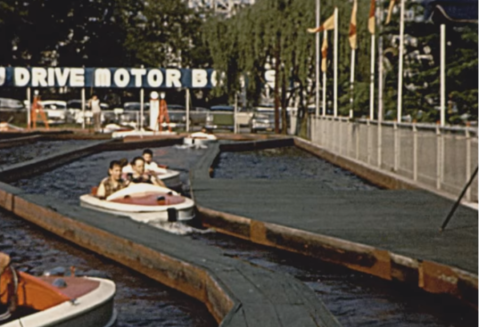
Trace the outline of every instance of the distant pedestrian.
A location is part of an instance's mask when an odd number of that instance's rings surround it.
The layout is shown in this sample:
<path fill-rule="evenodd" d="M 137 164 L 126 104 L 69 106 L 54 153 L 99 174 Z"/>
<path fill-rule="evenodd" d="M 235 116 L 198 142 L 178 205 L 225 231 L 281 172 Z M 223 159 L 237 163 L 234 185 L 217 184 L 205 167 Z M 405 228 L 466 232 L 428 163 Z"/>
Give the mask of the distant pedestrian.
<path fill-rule="evenodd" d="M 100 132 L 101 130 L 101 110 L 100 101 L 96 95 L 93 95 L 91 99 L 89 100 L 88 105 L 92 112 L 93 116 L 94 128 L 95 132 Z"/>

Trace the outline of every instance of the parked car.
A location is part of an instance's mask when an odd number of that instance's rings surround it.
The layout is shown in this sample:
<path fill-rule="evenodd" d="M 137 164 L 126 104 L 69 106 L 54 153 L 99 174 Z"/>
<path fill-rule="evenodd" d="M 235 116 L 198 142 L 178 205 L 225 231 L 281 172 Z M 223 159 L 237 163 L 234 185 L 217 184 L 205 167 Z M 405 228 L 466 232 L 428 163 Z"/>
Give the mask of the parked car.
<path fill-rule="evenodd" d="M 182 125 L 186 124 L 186 109 L 183 105 L 169 104 L 168 109 L 170 121 L 178 125 Z M 189 116 L 190 121 L 190 125 L 199 125 L 204 126 L 206 122 L 206 118 L 208 110 L 207 108 L 199 107 L 190 107 Z"/>
<path fill-rule="evenodd" d="M 254 109 L 253 108 L 241 107 L 243 108 L 238 108 L 238 110 L 236 114 L 236 119 L 238 127 L 239 126 L 246 126 L 246 127 L 250 125 L 251 120 L 254 113 Z"/>
<path fill-rule="evenodd" d="M 195 107 L 190 109 L 189 118 L 190 116 L 190 124 L 193 125 L 198 125 L 203 126 L 206 124 L 206 120 L 207 114 L 209 110 L 207 108 L 199 107 Z"/>
<path fill-rule="evenodd" d="M 207 114 L 205 127 L 207 130 L 220 129 L 234 130 L 234 107 L 227 105 L 218 105 L 216 106 L 212 106 Z"/>
<path fill-rule="evenodd" d="M 140 118 L 141 106 L 141 102 L 125 102 L 123 106 L 123 112 L 120 116 L 120 122 L 118 123 L 125 124 L 136 124 Z M 149 103 L 145 101 L 143 109 L 143 119 L 144 125 L 147 125 L 149 120 Z"/>
<path fill-rule="evenodd" d="M 267 106 L 269 107 L 259 107 L 255 108 L 254 114 L 253 114 L 250 125 L 250 129 L 251 133 L 255 133 L 259 131 L 273 131 L 275 128 L 275 114 L 274 107 Z M 282 122 L 281 115 L 281 109 L 279 113 L 280 114 L 279 119 L 279 125 L 281 126 Z"/>
<path fill-rule="evenodd" d="M 93 123 L 92 119 L 93 115 L 90 108 L 88 106 L 88 101 L 85 102 L 85 114 L 83 118 L 82 101 L 83 100 L 77 99 L 67 101 L 67 108 L 68 114 L 72 117 L 72 121 L 78 124 L 82 124 L 84 119 L 86 124 L 91 124 Z M 106 121 L 105 117 L 106 113 L 105 111 L 109 109 L 108 104 L 104 103 L 100 103 L 100 108 L 101 106 L 102 112 L 101 121 L 102 123 Z"/>
<path fill-rule="evenodd" d="M 185 126 L 186 124 L 186 109 L 183 105 L 175 104 L 167 104 L 167 108 L 170 121 L 171 124 L 172 122 L 172 126 Z"/>
<path fill-rule="evenodd" d="M 41 100 L 40 103 L 46 115 L 48 123 L 52 125 L 55 124 L 62 124 L 66 123 L 72 119 L 69 114 L 67 109 L 67 102 L 59 100 Z"/>
<path fill-rule="evenodd" d="M 23 102 L 19 100 L 8 98 L 0 98 L 0 111 L 18 111 L 25 110 L 25 106 Z"/>

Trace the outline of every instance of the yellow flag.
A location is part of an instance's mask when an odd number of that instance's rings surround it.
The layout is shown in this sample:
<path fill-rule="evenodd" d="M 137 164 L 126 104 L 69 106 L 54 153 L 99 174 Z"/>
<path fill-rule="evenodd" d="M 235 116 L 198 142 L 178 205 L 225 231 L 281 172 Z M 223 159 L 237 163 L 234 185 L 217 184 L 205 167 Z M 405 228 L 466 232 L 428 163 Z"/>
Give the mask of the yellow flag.
<path fill-rule="evenodd" d="M 350 45 L 352 49 L 357 49 L 357 30 L 356 26 L 357 22 L 356 20 L 357 6 L 357 0 L 354 0 L 353 5 L 351 16 L 350 26 L 349 31 L 349 39 Z"/>
<path fill-rule="evenodd" d="M 388 8 L 388 13 L 386 21 L 386 24 L 389 24 L 391 17 L 394 6 L 397 0 L 390 0 L 389 9 Z"/>
<path fill-rule="evenodd" d="M 321 26 L 314 28 L 309 28 L 306 30 L 310 33 L 316 33 L 321 32 L 326 30 L 330 30 L 334 29 L 334 14 L 326 20 Z"/>
<path fill-rule="evenodd" d="M 321 70 L 322 72 L 326 72 L 327 70 L 327 65 L 328 47 L 327 35 L 326 32 L 323 38 L 323 41 L 321 49 Z"/>
<path fill-rule="evenodd" d="M 369 32 L 374 35 L 375 33 L 375 0 L 371 0 L 370 10 L 369 14 L 368 25 Z"/>

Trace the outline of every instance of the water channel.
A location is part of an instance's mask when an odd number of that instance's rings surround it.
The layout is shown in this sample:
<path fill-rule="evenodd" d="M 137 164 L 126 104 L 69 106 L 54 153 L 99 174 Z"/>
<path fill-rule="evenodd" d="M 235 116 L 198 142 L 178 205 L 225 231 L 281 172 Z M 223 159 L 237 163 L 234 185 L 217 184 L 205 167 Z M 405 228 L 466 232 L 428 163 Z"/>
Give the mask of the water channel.
<path fill-rule="evenodd" d="M 215 233 L 188 235 L 204 244 L 221 248 L 224 255 L 294 276 L 309 285 L 344 326 L 477 326 L 477 312 L 448 297 L 436 296 L 396 283 L 390 282 L 306 257 L 260 246 Z M 17 265 L 34 274 L 57 267 L 77 266 L 83 273 L 111 278 L 116 282 L 118 290 L 115 302 L 119 313 L 119 326 L 212 326 L 216 324 L 203 305 L 192 299 L 102 257 L 66 242 L 20 219 L 0 211 L 0 250 L 9 253 Z M 214 178 L 313 178 L 333 188 L 366 191 L 377 188 L 352 174 L 315 157 L 296 148 L 289 147 L 252 152 L 223 153 L 214 172 Z M 140 154 L 142 150 L 106 152 L 90 156 L 29 179 L 20 180 L 12 184 L 30 192 L 45 193 L 73 205 L 78 205 L 78 197 L 87 192 L 105 176 L 109 161 L 125 157 L 130 159 Z M 205 151 L 172 147 L 152 149 L 157 162 L 180 170 L 185 192 L 189 190 L 187 171 Z M 11 161 L 25 151 L 19 147 L 10 151 Z"/>

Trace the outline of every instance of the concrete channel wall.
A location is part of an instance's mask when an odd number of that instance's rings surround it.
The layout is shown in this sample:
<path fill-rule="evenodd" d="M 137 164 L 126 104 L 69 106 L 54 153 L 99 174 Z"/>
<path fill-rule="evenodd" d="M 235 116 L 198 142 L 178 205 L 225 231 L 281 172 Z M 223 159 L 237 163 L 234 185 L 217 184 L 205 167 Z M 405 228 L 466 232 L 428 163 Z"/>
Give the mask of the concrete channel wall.
<path fill-rule="evenodd" d="M 208 200 L 225 193 L 241 190 L 252 193 L 256 190 L 256 197 L 265 197 L 264 191 L 281 188 L 285 185 L 264 187 L 259 191 L 253 187 L 247 189 L 247 184 L 239 184 L 234 180 L 223 181 L 210 178 L 211 168 L 217 160 L 221 151 L 230 151 L 251 150 L 263 148 L 295 145 L 340 166 L 352 171 L 360 176 L 386 188 L 397 189 L 414 189 L 415 186 L 402 179 L 366 166 L 364 164 L 339 157 L 305 140 L 295 138 L 291 140 L 246 142 L 239 144 L 222 144 L 208 149 L 209 153 L 202 158 L 191 172 L 192 193 L 195 199 L 203 223 L 223 233 L 264 245 L 302 254 L 345 266 L 351 269 L 367 273 L 388 280 L 394 280 L 406 283 L 432 293 L 444 293 L 457 297 L 477 309 L 477 296 L 478 288 L 477 271 L 471 272 L 431 260 L 424 259 L 419 256 L 405 255 L 395 251 L 322 234 L 310 232 L 289 226 L 268 222 L 242 215 L 224 212 L 211 206 L 219 203 Z M 293 218 L 297 219 L 300 217 L 286 217 L 285 222 L 290 222 Z M 233 201 L 224 195 L 221 201 Z M 241 212 L 252 212 L 254 210 L 236 209 Z M 285 198 L 284 194 L 276 194 L 276 198 Z M 253 207 L 260 204 L 255 202 L 247 205 Z M 264 179 L 260 184 L 269 184 Z M 414 230 L 414 225 L 406 228 Z M 224 191 L 215 192 L 216 188 Z M 263 201 L 270 201 L 268 197 Z M 284 208 L 279 204 L 280 210 Z M 248 181 L 250 186 L 253 181 Z"/>
<path fill-rule="evenodd" d="M 195 240 L 171 234 L 127 218 L 94 211 L 77 206 L 71 206 L 61 203 L 55 198 L 38 194 L 30 194 L 16 187 L 0 182 L 0 207 L 49 231 L 67 240 L 118 262 L 166 285 L 202 301 L 221 326 L 236 327 L 299 326 L 310 327 L 325 326 L 340 326 L 339 322 L 326 308 L 311 289 L 294 278 L 238 260 L 224 256 L 221 250 L 207 246 Z M 78 147 L 71 150 L 4 168 L 0 173 L 0 180 L 9 181 L 34 175 L 51 169 L 60 165 L 100 151 L 152 147 L 178 143 L 181 139 L 159 139 L 134 142 L 100 141 L 91 145 Z"/>

